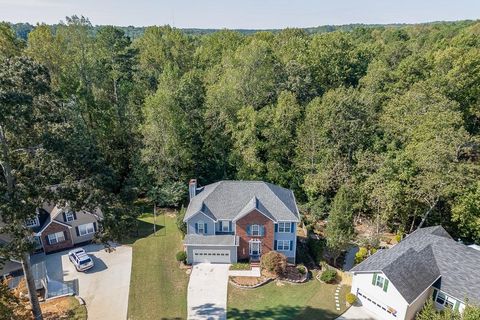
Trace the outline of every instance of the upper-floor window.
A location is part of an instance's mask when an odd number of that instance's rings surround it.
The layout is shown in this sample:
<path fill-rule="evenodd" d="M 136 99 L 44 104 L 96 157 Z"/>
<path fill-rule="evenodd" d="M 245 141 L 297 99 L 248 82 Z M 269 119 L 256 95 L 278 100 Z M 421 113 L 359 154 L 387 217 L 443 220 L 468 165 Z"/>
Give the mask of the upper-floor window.
<path fill-rule="evenodd" d="M 202 234 L 206 233 L 205 223 L 204 223 L 201 221 L 197 223 L 197 233 Z"/>
<path fill-rule="evenodd" d="M 383 291 L 387 292 L 389 281 L 384 277 L 376 273 L 373 275 L 372 284 L 379 287 L 383 289 Z"/>
<path fill-rule="evenodd" d="M 381 288 L 383 288 L 384 282 L 385 279 L 381 276 L 377 276 L 376 283 L 375 285 Z"/>
<path fill-rule="evenodd" d="M 25 224 L 28 227 L 35 227 L 39 225 L 39 222 L 38 217 L 36 217 L 32 219 L 26 219 Z"/>
<path fill-rule="evenodd" d="M 95 232 L 95 228 L 93 223 L 86 223 L 88 224 L 79 225 L 78 228 L 80 237 L 81 236 L 82 236 L 94 233 Z"/>
<path fill-rule="evenodd" d="M 74 216 L 73 212 L 66 212 L 65 215 L 65 220 L 66 222 L 70 222 L 75 220 L 75 214 Z"/>
<path fill-rule="evenodd" d="M 221 221 L 221 231 L 224 232 L 228 232 L 232 231 L 230 229 L 230 222 L 228 221 Z"/>
<path fill-rule="evenodd" d="M 256 236 L 260 236 L 260 226 L 255 224 L 251 226 L 251 235 Z"/>
<path fill-rule="evenodd" d="M 291 231 L 291 223 L 289 222 L 279 222 L 278 225 L 278 232 L 283 233 L 290 233 Z"/>

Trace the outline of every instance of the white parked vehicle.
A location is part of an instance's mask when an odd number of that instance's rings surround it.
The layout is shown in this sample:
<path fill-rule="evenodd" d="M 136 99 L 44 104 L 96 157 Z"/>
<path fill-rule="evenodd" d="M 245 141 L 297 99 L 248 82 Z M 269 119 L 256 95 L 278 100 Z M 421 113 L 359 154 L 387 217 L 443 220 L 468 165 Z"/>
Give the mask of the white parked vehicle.
<path fill-rule="evenodd" d="M 68 255 L 70 260 L 74 265 L 78 272 L 79 271 L 84 271 L 89 269 L 93 267 L 94 266 L 94 262 L 93 261 L 83 248 L 79 248 L 69 251 Z"/>

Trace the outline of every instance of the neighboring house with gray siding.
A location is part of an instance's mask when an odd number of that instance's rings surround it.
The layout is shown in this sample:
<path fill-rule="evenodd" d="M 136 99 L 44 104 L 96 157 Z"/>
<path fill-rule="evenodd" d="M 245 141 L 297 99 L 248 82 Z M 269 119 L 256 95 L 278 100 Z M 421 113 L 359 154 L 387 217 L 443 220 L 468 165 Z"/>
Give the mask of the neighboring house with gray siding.
<path fill-rule="evenodd" d="M 450 235 L 440 226 L 418 229 L 408 236 L 398 244 L 387 250 L 380 250 L 349 271 L 353 274 L 351 293 L 355 294 L 362 305 L 379 316 L 383 319 L 409 320 L 414 318 L 428 299 L 432 299 L 437 309 L 450 308 L 463 312 L 467 302 L 474 304 L 480 304 L 480 251 L 468 247 L 452 239 Z"/>
<path fill-rule="evenodd" d="M 262 255 L 272 250 L 283 253 L 291 263 L 295 263 L 297 239 L 296 232 L 300 218 L 293 191 L 269 183 L 258 181 L 222 181 L 198 188 L 196 180 L 192 179 L 189 184 L 189 190 L 190 202 L 183 221 L 187 224 L 187 232 L 184 242 L 188 263 L 206 262 L 217 263 L 234 263 L 240 260 L 258 261 Z"/>

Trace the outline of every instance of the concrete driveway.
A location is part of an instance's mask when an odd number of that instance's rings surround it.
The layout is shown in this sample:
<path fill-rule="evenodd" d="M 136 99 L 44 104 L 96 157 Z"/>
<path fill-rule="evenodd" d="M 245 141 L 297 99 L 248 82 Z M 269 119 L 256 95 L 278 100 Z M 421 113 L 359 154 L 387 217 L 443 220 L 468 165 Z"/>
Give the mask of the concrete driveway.
<path fill-rule="evenodd" d="M 361 306 L 351 306 L 346 312 L 336 319 L 337 320 L 383 320 L 365 308 Z"/>
<path fill-rule="evenodd" d="M 47 255 L 42 254 L 32 257 L 32 262 L 44 259 L 47 265 L 47 271 L 50 278 L 55 280 L 66 281 L 78 279 L 78 295 L 85 300 L 88 313 L 88 319 L 93 320 L 126 319 L 127 315 L 129 288 L 130 282 L 132 251 L 131 247 L 125 246 L 117 246 L 115 251 L 109 253 L 105 252 L 103 245 L 90 244 L 83 247 L 92 258 L 94 262 L 95 266 L 85 272 L 77 272 L 75 268 L 68 258 L 68 251 L 61 252 Z"/>
<path fill-rule="evenodd" d="M 230 264 L 215 264 L 201 263 L 193 266 L 188 286 L 187 304 L 188 306 L 188 320 L 195 320 L 206 319 L 211 320 L 226 320 L 227 290 Z"/>

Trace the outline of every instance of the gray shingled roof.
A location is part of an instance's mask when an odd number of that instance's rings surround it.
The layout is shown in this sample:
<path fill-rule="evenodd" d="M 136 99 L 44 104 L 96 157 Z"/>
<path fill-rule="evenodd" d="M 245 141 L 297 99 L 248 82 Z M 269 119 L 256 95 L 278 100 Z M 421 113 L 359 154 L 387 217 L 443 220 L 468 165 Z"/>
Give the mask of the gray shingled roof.
<path fill-rule="evenodd" d="M 440 289 L 448 294 L 464 301 L 468 298 L 473 303 L 480 303 L 480 252 L 455 241 L 450 236 L 441 226 L 418 229 L 389 250 L 381 250 L 353 268 L 350 272 L 370 272 L 379 271 L 383 272 L 408 303 L 412 302 L 440 276 Z"/>
<path fill-rule="evenodd" d="M 230 246 L 234 246 L 238 245 L 237 236 L 231 235 L 218 235 L 214 236 L 195 234 L 188 234 L 185 236 L 184 243 L 186 245 L 199 245 Z"/>
<path fill-rule="evenodd" d="M 252 209 L 256 208 L 268 216 L 275 221 L 282 220 L 299 222 L 299 216 L 294 195 L 292 191 L 269 183 L 258 181 L 221 181 L 206 186 L 200 189 L 198 194 L 192 198 L 186 212 L 184 222 L 200 211 L 215 220 L 223 219 L 227 220 L 231 220 Z"/>

